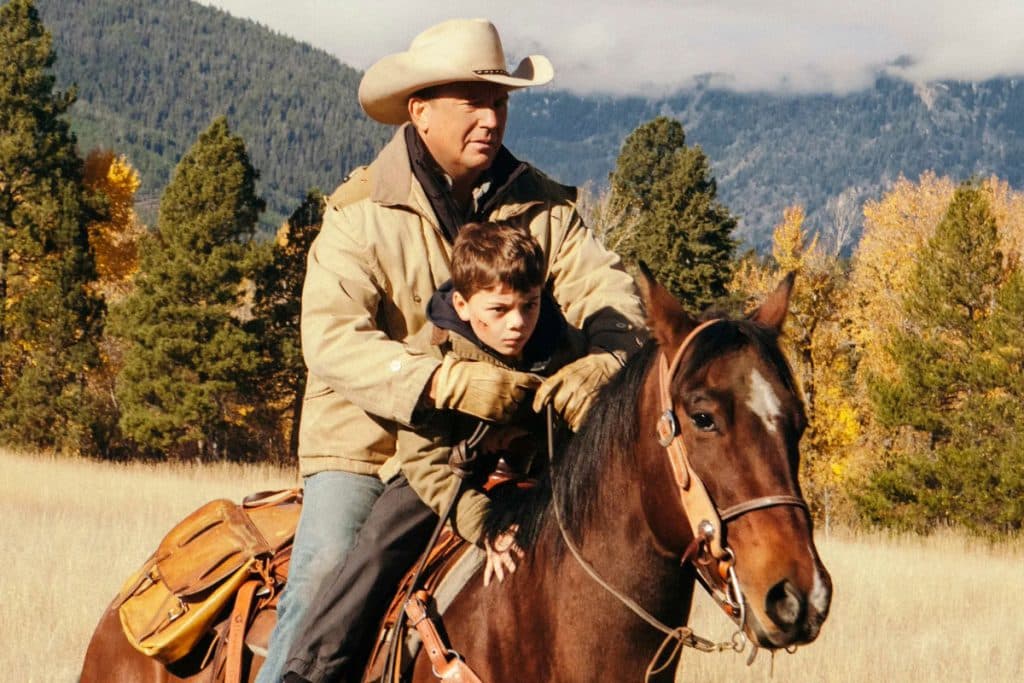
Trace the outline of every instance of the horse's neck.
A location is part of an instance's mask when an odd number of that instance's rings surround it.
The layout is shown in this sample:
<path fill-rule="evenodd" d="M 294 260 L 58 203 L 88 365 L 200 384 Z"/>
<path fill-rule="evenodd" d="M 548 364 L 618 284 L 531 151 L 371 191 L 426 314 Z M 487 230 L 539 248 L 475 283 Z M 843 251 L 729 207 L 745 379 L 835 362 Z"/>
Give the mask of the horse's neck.
<path fill-rule="evenodd" d="M 605 472 L 594 502 L 593 513 L 573 540 L 583 562 L 564 546 L 551 569 L 549 584 L 557 594 L 559 605 L 571 605 L 572 619 L 591 619 L 600 624 L 602 639 L 609 638 L 609 642 L 635 643 L 635 653 L 617 652 L 614 657 L 625 660 L 630 656 L 650 658 L 663 635 L 629 611 L 622 600 L 601 584 L 594 574 L 622 596 L 636 602 L 648 612 L 670 627 L 683 625 L 688 615 L 694 586 L 692 575 L 680 568 L 678 561 L 659 554 L 643 514 L 640 498 L 640 488 L 630 463 L 613 461 Z M 545 545 L 564 544 L 561 531 L 553 516 L 545 531 Z"/>

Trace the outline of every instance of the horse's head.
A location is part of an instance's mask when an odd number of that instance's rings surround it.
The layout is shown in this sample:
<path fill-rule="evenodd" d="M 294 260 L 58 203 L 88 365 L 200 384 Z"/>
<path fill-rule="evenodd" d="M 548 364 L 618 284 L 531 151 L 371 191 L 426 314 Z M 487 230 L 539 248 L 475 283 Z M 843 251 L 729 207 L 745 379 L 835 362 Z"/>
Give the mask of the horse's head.
<path fill-rule="evenodd" d="M 641 465 L 645 470 L 645 514 L 661 550 L 691 560 L 704 584 L 731 616 L 742 621 L 745 634 L 760 646 L 777 649 L 809 642 L 816 637 L 830 606 L 831 582 L 814 546 L 811 519 L 798 484 L 799 442 L 806 423 L 803 403 L 777 341 L 786 314 L 793 280 L 788 276 L 748 320 L 721 320 L 703 324 L 686 314 L 676 300 L 645 271 L 641 283 L 646 299 L 650 328 L 662 354 L 648 374 L 640 407 Z"/>

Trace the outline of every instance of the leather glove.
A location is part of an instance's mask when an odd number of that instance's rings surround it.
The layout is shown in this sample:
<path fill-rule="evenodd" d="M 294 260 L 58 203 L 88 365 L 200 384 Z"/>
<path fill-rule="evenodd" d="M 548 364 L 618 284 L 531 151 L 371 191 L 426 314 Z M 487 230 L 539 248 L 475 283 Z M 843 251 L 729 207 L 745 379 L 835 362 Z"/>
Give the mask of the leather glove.
<path fill-rule="evenodd" d="M 539 386 L 542 380 L 536 375 L 508 370 L 482 361 L 460 360 L 451 355 L 446 355 L 434 376 L 433 394 L 436 407 L 442 409 L 452 409 L 487 421 L 504 422 L 511 418 L 523 402 L 528 392 Z"/>
<path fill-rule="evenodd" d="M 566 366 L 544 381 L 537 390 L 533 405 L 534 411 L 540 412 L 549 400 L 554 408 L 562 416 L 573 431 L 578 431 L 599 390 L 621 367 L 619 360 L 609 352 L 599 351 L 585 356 Z"/>

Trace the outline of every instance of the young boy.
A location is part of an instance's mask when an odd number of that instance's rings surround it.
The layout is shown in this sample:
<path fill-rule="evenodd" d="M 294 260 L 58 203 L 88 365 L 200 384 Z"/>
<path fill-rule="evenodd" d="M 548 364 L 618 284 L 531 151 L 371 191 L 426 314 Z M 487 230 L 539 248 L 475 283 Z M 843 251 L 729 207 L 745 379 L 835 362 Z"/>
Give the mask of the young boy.
<path fill-rule="evenodd" d="M 396 453 L 379 471 L 387 486 L 374 506 L 338 576 L 321 591 L 290 653 L 285 681 L 360 680 L 379 622 L 400 580 L 421 554 L 439 515 L 459 488 L 460 480 L 448 465 L 452 448 L 472 434 L 481 422 L 456 411 L 435 411 L 418 427 L 398 430 Z M 439 288 L 426 308 L 429 323 L 408 343 L 443 358 L 439 377 L 459 360 L 483 361 L 545 376 L 586 353 L 583 334 L 567 324 L 556 303 L 544 290 L 545 263 L 541 247 L 526 230 L 497 222 L 463 225 L 452 249 L 451 281 Z M 486 549 L 485 581 L 515 570 L 514 528 L 493 539 L 484 539 L 483 524 L 490 501 L 478 484 L 490 472 L 477 470 L 453 508 L 451 520 L 454 531 L 467 540 Z M 520 461 L 542 437 L 536 436 L 535 413 L 513 416 L 508 425 L 492 425 L 481 447 L 492 470 L 502 452 L 513 465 L 530 466 Z"/>

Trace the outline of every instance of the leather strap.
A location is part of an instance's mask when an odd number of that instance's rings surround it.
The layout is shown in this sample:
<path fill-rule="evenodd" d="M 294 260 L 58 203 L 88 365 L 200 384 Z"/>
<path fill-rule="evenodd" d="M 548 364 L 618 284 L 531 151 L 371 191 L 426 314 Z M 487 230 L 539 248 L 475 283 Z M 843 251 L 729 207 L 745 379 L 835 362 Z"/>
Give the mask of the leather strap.
<path fill-rule="evenodd" d="M 242 683 L 242 662 L 246 628 L 248 624 L 248 620 L 256 591 L 264 583 L 257 578 L 244 583 L 237 593 L 234 606 L 232 610 L 227 637 L 227 654 L 225 668 L 225 683 Z"/>
<path fill-rule="evenodd" d="M 286 501 L 302 502 L 303 491 L 300 487 L 296 489 L 274 490 L 262 491 L 251 494 L 245 497 L 242 502 L 242 508 L 248 508 L 278 505 Z"/>
<path fill-rule="evenodd" d="M 801 508 L 809 512 L 808 506 L 804 500 L 796 496 L 788 495 L 776 495 L 772 496 L 765 496 L 749 500 L 745 502 L 734 505 L 720 512 L 720 517 L 723 523 L 739 517 L 753 510 L 769 507 L 780 506 L 793 506 Z"/>
<path fill-rule="evenodd" d="M 474 473 L 477 447 L 486 435 L 489 429 L 488 423 L 481 421 L 470 437 L 462 441 L 453 448 L 449 461 L 450 469 L 457 479 L 457 485 L 441 514 L 418 564 L 414 575 L 407 589 L 406 605 L 411 602 L 429 560 L 443 529 L 448 522 L 469 476 Z M 401 612 L 393 628 L 391 641 L 384 669 L 384 681 L 399 680 L 400 674 L 396 668 L 400 658 L 403 624 Z"/>
<path fill-rule="evenodd" d="M 426 603 L 430 596 L 426 591 L 419 590 L 406 602 L 405 610 L 410 620 L 410 625 L 416 628 L 431 663 L 434 675 L 441 681 L 451 681 L 455 683 L 482 683 L 480 679 L 466 663 L 458 653 L 446 646 L 433 621 L 428 615 Z"/>
<path fill-rule="evenodd" d="M 731 556 L 722 545 L 721 521 L 716 508 L 701 479 L 694 473 L 690 464 L 671 396 L 671 381 L 678 369 L 685 352 L 698 334 L 705 329 L 721 321 L 713 319 L 699 324 L 686 336 L 669 363 L 663 352 L 659 359 L 659 396 L 663 413 L 657 424 L 658 442 L 665 446 L 684 510 L 689 520 L 694 538 L 704 539 L 712 556 L 717 560 L 722 561 Z M 711 524 L 709 536 L 707 524 Z"/>

